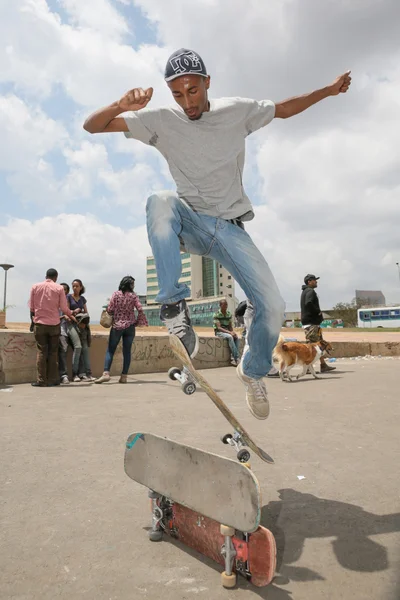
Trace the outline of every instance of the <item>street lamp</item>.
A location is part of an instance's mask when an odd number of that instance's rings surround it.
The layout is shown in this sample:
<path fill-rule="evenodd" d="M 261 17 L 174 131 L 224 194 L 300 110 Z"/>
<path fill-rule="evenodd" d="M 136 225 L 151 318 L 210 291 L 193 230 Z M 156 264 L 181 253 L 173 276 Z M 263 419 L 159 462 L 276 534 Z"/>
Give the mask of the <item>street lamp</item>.
<path fill-rule="evenodd" d="M 398 271 L 399 281 L 400 283 L 400 266 L 399 262 L 396 262 L 397 267 Z"/>
<path fill-rule="evenodd" d="M 1 266 L 3 268 L 5 272 L 4 287 L 4 296 L 3 309 L 5 312 L 6 308 L 6 302 L 7 282 L 7 274 L 8 270 L 14 267 L 14 265 L 8 264 L 0 264 L 0 268 Z"/>

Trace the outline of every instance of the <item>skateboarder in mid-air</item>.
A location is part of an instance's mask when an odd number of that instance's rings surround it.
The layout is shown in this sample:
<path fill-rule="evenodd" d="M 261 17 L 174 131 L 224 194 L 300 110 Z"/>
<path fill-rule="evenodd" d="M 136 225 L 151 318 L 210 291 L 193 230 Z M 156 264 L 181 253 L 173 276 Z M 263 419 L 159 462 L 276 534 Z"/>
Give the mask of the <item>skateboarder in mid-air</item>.
<path fill-rule="evenodd" d="M 180 338 L 190 357 L 194 357 L 198 349 L 198 339 L 192 327 L 186 299 L 191 294 L 186 284 L 179 282 L 181 271 L 180 248 L 184 247 L 188 252 L 213 258 L 227 269 L 242 288 L 253 307 L 253 319 L 246 338 L 248 346 L 237 368 L 238 377 L 245 384 L 247 403 L 252 414 L 259 419 L 268 418 L 269 410 L 267 392 L 263 378 L 271 368 L 272 351 L 277 341 L 282 322 L 284 305 L 273 276 L 265 259 L 244 229 L 244 223 L 254 218 L 252 206 L 242 185 L 246 137 L 277 118 L 285 119 L 301 112 L 327 97 L 347 92 L 351 81 L 350 72 L 341 75 L 330 85 L 307 94 L 275 103 L 269 100 L 258 101 L 244 98 L 229 98 L 209 99 L 210 77 L 200 56 L 192 50 L 180 49 L 168 58 L 164 78 L 178 106 L 146 108 L 152 97 L 153 89 L 136 88 L 129 91 L 118 101 L 93 113 L 83 125 L 89 133 L 124 132 L 126 136 L 155 147 L 167 161 L 178 191 L 157 192 L 148 198 L 146 210 L 149 241 L 154 255 L 160 291 L 155 300 L 162 304 L 160 316 L 170 332 Z M 118 116 L 129 111 L 124 117 Z"/>

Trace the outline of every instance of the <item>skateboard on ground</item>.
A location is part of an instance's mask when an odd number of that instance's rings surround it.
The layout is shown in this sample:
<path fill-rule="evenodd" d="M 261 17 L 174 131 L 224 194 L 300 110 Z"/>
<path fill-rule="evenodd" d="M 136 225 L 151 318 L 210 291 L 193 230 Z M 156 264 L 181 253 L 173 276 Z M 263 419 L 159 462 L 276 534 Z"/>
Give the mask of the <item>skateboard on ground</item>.
<path fill-rule="evenodd" d="M 176 357 L 182 362 L 184 368 L 189 375 L 193 383 L 199 385 L 206 393 L 234 429 L 233 433 L 228 433 L 221 438 L 223 443 L 231 445 L 236 450 L 238 460 L 245 463 L 250 460 L 250 455 L 249 448 L 260 458 L 267 463 L 274 464 L 274 460 L 263 450 L 256 444 L 220 397 L 206 380 L 194 367 L 183 344 L 177 336 L 170 334 L 169 336 L 171 348 Z"/>
<path fill-rule="evenodd" d="M 161 541 L 164 534 L 177 540 L 222 565 L 225 569 L 221 575 L 222 585 L 226 587 L 234 587 L 236 583 L 236 573 L 243 575 L 258 587 L 268 585 L 274 576 L 276 565 L 276 546 L 273 534 L 260 525 L 261 509 L 261 495 L 259 483 L 250 469 L 236 461 L 181 444 L 149 433 L 132 433 L 127 440 L 124 463 L 126 474 L 135 481 L 149 488 L 152 513 L 152 526 L 148 534 L 151 541 Z"/>

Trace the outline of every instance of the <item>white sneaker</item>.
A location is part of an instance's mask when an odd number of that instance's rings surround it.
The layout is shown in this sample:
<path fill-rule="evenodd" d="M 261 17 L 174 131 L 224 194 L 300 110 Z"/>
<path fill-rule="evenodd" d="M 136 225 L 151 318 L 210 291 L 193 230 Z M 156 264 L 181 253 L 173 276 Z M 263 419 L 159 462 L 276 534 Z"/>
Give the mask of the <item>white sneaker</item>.
<path fill-rule="evenodd" d="M 160 311 L 160 320 L 164 322 L 170 334 L 176 335 L 181 341 L 185 347 L 190 358 L 194 358 L 199 350 L 199 340 L 197 335 L 192 326 L 189 310 L 186 301 L 183 299 L 174 304 L 163 304 Z"/>
<path fill-rule="evenodd" d="M 110 375 L 108 374 L 103 374 L 100 378 L 96 379 L 95 382 L 97 384 L 103 384 L 101 383 L 106 382 L 110 381 Z"/>
<path fill-rule="evenodd" d="M 80 375 L 80 377 L 81 381 L 86 382 L 90 382 L 91 380 L 92 379 L 85 374 L 84 374 Z"/>
<path fill-rule="evenodd" d="M 67 375 L 63 375 L 61 378 L 61 384 L 64 385 L 70 384 L 70 382 Z"/>
<path fill-rule="evenodd" d="M 246 388 L 246 398 L 248 407 L 253 416 L 260 420 L 268 418 L 270 410 L 269 405 L 268 396 L 265 384 L 262 378 L 258 379 L 251 378 L 244 374 L 242 367 L 243 361 L 241 361 L 237 367 L 237 373 L 238 377 L 244 384 Z"/>
<path fill-rule="evenodd" d="M 77 375 L 76 374 L 73 378 L 73 382 L 80 382 L 81 380 L 81 378 Z"/>

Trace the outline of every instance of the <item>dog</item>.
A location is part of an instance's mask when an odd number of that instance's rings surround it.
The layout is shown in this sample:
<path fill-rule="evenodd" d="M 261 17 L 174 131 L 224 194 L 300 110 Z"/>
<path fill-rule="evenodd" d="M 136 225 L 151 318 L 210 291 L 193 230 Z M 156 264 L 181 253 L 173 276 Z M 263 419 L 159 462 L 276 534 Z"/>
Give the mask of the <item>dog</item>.
<path fill-rule="evenodd" d="M 296 364 L 303 365 L 303 371 L 296 378 L 297 380 L 310 372 L 315 379 L 319 379 L 314 370 L 314 365 L 318 362 L 320 358 L 330 354 L 333 349 L 330 343 L 324 340 L 314 343 L 285 342 L 284 338 L 281 335 L 273 352 L 273 357 L 279 361 L 279 373 L 282 381 L 288 381 L 292 382 L 293 380 L 290 376 L 290 371 Z"/>

